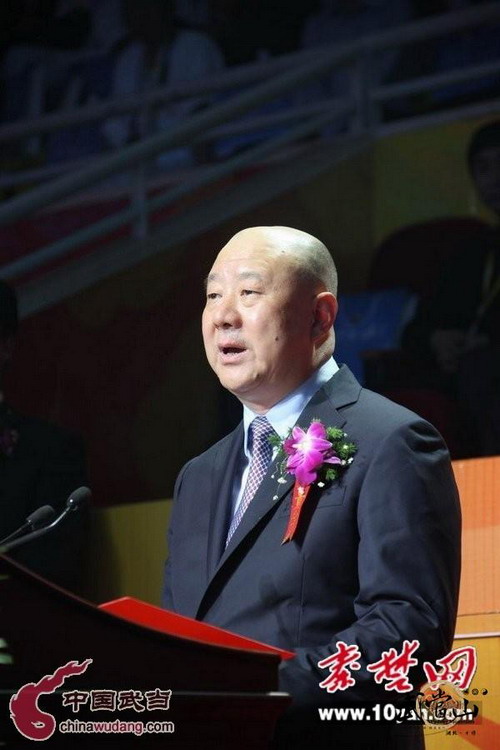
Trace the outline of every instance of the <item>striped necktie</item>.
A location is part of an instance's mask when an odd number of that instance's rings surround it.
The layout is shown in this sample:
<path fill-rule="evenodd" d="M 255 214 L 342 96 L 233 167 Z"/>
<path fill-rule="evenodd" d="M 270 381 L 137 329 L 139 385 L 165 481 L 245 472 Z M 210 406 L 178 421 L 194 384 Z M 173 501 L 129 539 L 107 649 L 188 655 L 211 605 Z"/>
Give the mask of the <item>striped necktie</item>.
<path fill-rule="evenodd" d="M 259 416 L 254 419 L 249 426 L 249 439 L 251 454 L 251 458 L 248 476 L 244 491 L 239 505 L 233 517 L 228 533 L 226 541 L 226 547 L 230 540 L 263 479 L 266 473 L 272 457 L 272 447 L 269 441 L 269 437 L 274 431 L 267 418 L 263 416 Z"/>

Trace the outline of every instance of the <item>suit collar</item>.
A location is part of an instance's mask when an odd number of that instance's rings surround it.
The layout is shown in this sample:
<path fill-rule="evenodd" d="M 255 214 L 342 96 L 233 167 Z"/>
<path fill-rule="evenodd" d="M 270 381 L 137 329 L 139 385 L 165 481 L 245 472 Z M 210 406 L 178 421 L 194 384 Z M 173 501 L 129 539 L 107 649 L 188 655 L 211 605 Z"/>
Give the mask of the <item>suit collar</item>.
<path fill-rule="evenodd" d="M 325 405 L 324 398 L 322 395 L 322 390 L 326 395 L 330 404 L 336 409 L 340 409 L 350 404 L 357 402 L 361 391 L 361 386 L 347 366 L 343 363 L 335 374 L 315 395 L 304 411 L 304 415 L 310 407 L 316 403 Z"/>
<path fill-rule="evenodd" d="M 339 369 L 334 359 L 330 358 L 311 374 L 306 380 L 267 411 L 265 415 L 278 435 L 285 438 L 294 425 L 309 402 L 320 388 L 330 380 Z M 257 414 L 244 405 L 243 410 L 243 421 L 246 435 L 250 424 Z M 247 452 L 248 459 L 251 456 Z"/>

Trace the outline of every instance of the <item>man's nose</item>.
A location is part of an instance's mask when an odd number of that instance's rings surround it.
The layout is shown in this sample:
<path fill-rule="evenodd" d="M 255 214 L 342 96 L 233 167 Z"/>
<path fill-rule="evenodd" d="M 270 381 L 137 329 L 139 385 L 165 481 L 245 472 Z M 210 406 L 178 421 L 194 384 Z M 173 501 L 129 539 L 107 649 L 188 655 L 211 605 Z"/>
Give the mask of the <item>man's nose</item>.
<path fill-rule="evenodd" d="M 219 301 L 213 313 L 213 319 L 214 325 L 218 328 L 238 327 L 240 324 L 240 318 L 236 302 L 233 295 L 224 295 Z"/>

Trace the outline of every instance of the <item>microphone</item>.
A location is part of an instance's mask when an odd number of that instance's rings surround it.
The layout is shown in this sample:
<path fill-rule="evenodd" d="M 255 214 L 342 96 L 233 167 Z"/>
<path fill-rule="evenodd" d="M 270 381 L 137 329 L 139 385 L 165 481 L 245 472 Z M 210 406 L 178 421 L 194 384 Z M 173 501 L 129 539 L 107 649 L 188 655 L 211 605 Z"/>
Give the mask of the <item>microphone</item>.
<path fill-rule="evenodd" d="M 24 524 L 5 538 L 0 541 L 0 546 L 23 534 L 25 531 L 34 530 L 41 526 L 45 526 L 55 515 L 55 511 L 51 505 L 44 505 L 32 512 L 26 519 Z"/>
<path fill-rule="evenodd" d="M 91 490 L 84 486 L 77 489 L 71 493 L 66 503 L 66 507 L 54 521 L 40 529 L 31 532 L 6 544 L 0 548 L 0 552 L 4 554 L 24 544 L 34 540 L 44 535 L 57 526 L 68 514 L 77 510 L 82 504 L 91 498 Z"/>

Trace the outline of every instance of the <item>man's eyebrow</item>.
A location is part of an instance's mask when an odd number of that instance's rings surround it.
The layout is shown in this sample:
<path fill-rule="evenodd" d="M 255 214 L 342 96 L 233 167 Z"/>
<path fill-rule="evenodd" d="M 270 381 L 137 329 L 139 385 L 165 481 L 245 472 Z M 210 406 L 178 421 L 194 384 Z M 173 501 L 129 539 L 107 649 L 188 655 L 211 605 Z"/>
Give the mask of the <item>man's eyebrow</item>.
<path fill-rule="evenodd" d="M 263 280 L 264 276 L 260 273 L 255 271 L 244 271 L 239 274 L 238 273 L 238 278 L 245 279 L 250 278 L 254 278 L 257 280 Z"/>
<path fill-rule="evenodd" d="M 254 279 L 258 281 L 263 281 L 264 279 L 263 275 L 255 271 L 243 271 L 238 274 L 238 279 L 244 280 L 247 279 Z M 204 284 L 206 290 L 209 281 L 217 281 L 220 277 L 220 275 L 216 273 L 210 273 L 206 278 Z"/>
<path fill-rule="evenodd" d="M 212 281 L 217 280 L 218 276 L 218 275 L 214 273 L 210 273 L 205 279 L 204 281 L 204 285 L 205 291 L 209 282 Z"/>

